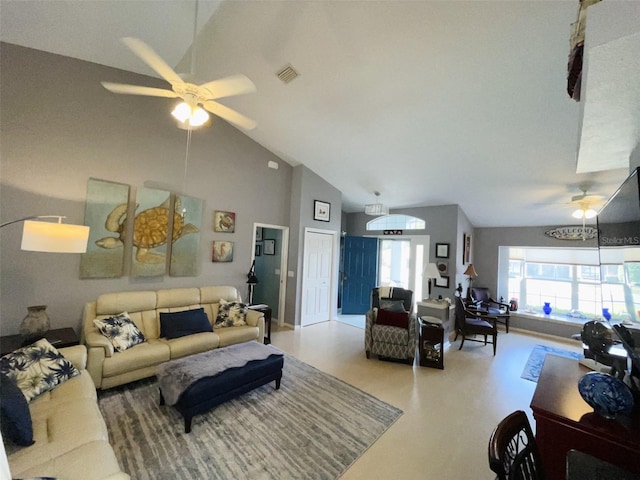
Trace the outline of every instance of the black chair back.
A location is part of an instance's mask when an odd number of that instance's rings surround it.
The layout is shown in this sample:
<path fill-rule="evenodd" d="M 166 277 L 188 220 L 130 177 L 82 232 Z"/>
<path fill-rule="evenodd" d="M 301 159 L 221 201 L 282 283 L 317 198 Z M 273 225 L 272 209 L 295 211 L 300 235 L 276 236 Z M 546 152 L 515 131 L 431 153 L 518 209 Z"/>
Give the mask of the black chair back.
<path fill-rule="evenodd" d="M 385 298 L 389 298 L 393 300 L 402 300 L 404 307 L 407 312 L 411 312 L 413 305 L 413 291 L 399 287 L 393 287 L 392 293 L 391 297 L 383 297 Z M 379 308 L 380 306 L 379 287 L 375 287 L 372 291 L 371 298 L 371 302 L 372 308 Z"/>

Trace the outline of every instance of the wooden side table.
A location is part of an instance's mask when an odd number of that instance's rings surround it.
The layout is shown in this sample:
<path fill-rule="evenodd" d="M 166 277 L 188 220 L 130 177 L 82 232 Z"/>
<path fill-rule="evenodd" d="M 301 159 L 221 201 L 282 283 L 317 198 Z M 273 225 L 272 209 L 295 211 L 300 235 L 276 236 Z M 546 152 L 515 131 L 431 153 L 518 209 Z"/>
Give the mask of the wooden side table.
<path fill-rule="evenodd" d="M 250 309 L 263 313 L 265 318 L 265 331 L 264 344 L 271 344 L 271 335 L 272 313 L 272 308 L 267 305 L 255 305 L 253 306 L 249 306 Z"/>
<path fill-rule="evenodd" d="M 73 328 L 68 327 L 66 328 L 62 328 L 49 330 L 44 336 L 56 349 L 70 346 L 79 345 L 79 340 Z M 24 338 L 20 335 L 0 336 L 0 356 L 4 355 L 24 346 Z"/>
<path fill-rule="evenodd" d="M 419 351 L 420 365 L 423 366 L 444 369 L 444 329 L 442 325 L 428 322 L 429 317 L 419 317 L 419 343 L 418 347 Z"/>

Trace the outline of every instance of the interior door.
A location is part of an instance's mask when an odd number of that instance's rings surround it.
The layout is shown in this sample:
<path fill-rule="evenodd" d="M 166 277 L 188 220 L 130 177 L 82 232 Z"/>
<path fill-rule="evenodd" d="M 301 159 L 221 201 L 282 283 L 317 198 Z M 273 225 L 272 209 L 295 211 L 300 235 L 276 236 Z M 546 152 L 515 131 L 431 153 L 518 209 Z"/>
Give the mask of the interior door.
<path fill-rule="evenodd" d="M 302 308 L 301 325 L 305 326 L 324 321 L 330 320 L 331 276 L 331 264 L 333 256 L 333 235 L 314 232 L 305 232 L 305 250 L 303 268 L 303 285 Z"/>
<path fill-rule="evenodd" d="M 378 238 L 346 236 L 344 244 L 344 257 L 343 261 L 344 269 L 342 300 L 342 314 L 364 314 L 369 310 L 371 301 L 371 291 L 376 286 L 378 254 Z"/>

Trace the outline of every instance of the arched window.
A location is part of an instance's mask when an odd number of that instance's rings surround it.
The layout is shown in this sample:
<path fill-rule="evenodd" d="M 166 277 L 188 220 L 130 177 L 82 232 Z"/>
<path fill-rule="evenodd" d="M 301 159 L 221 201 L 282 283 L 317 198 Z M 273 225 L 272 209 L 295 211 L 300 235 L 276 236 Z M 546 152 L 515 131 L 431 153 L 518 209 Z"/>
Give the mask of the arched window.
<path fill-rule="evenodd" d="M 378 217 L 368 222 L 366 226 L 366 231 L 391 230 L 424 230 L 426 225 L 425 221 L 419 218 L 407 215 L 399 214 L 392 214 L 389 215 Z"/>

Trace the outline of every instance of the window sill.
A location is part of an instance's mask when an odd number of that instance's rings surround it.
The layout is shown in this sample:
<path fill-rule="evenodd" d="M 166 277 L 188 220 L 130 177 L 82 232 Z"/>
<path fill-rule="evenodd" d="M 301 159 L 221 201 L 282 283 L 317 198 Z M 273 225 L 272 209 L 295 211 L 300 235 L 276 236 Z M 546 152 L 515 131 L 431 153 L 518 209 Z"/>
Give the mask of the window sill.
<path fill-rule="evenodd" d="M 531 319 L 541 320 L 540 321 L 558 324 L 563 325 L 576 325 L 581 326 L 585 323 L 594 319 L 587 317 L 585 318 L 569 317 L 565 315 L 552 315 L 554 314 L 546 315 L 541 313 L 527 312 L 519 310 L 515 312 L 511 312 L 511 315 L 515 315 Z"/>

